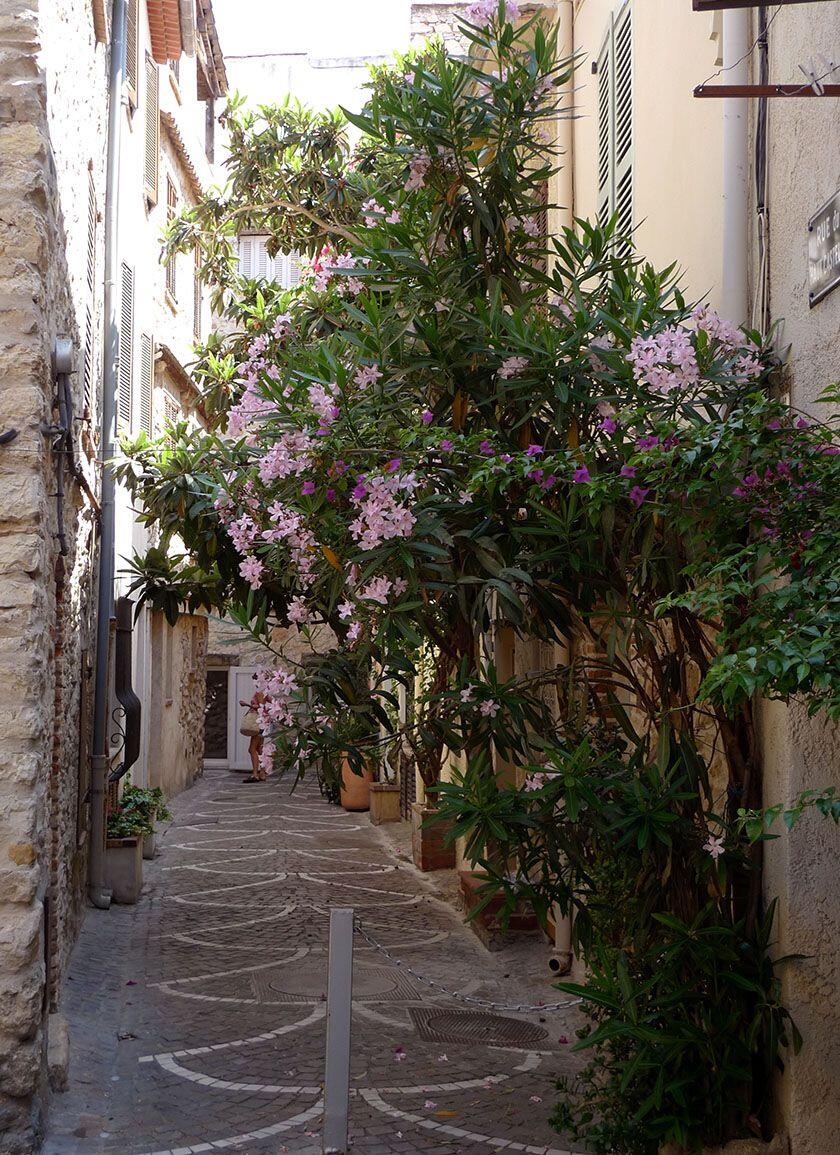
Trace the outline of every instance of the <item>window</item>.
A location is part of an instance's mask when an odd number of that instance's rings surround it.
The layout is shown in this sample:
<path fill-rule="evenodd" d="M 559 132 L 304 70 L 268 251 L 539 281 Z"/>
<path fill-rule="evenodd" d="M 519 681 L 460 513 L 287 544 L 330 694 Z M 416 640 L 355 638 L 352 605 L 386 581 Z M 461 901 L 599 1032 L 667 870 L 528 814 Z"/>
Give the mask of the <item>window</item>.
<path fill-rule="evenodd" d="M 152 411 L 153 399 L 154 369 L 154 341 L 147 333 L 140 333 L 140 377 L 139 400 L 139 412 L 138 416 L 140 429 L 151 436 L 153 421 Z"/>
<path fill-rule="evenodd" d="M 117 421 L 119 429 L 130 432 L 132 428 L 133 386 L 133 336 L 134 314 L 133 300 L 134 294 L 134 270 L 123 262 L 121 268 L 121 305 L 118 350 L 119 355 Z"/>
<path fill-rule="evenodd" d="M 193 332 L 196 343 L 200 341 L 202 336 L 202 284 L 200 276 L 201 254 L 200 246 L 196 244 L 194 252 L 193 289 Z"/>
<path fill-rule="evenodd" d="M 173 252 L 166 267 L 166 289 L 173 301 L 177 300 L 176 289 L 176 272 L 177 256 Z M 167 223 L 171 224 L 177 214 L 177 194 L 175 186 L 171 178 L 167 175 Z"/>
<path fill-rule="evenodd" d="M 145 71 L 146 77 L 145 131 L 144 152 L 144 193 L 150 205 L 154 205 L 158 202 L 160 132 L 159 97 L 159 78 L 158 69 L 152 58 L 147 53 Z"/>
<path fill-rule="evenodd" d="M 138 76 L 139 70 L 138 47 L 139 42 L 138 29 L 138 12 L 139 0 L 128 0 L 126 16 L 127 23 L 126 32 L 126 53 L 125 76 L 131 109 L 137 108 L 138 100 Z"/>
<path fill-rule="evenodd" d="M 598 221 L 603 224 L 615 214 L 619 235 L 628 236 L 633 225 L 633 87 L 632 8 L 629 2 L 611 16 L 609 29 L 597 63 L 598 85 Z"/>
<path fill-rule="evenodd" d="M 164 418 L 167 423 L 173 425 L 178 422 L 181 415 L 180 404 L 168 393 L 164 393 Z"/>
<path fill-rule="evenodd" d="M 96 193 L 92 168 L 89 166 L 88 173 L 86 277 L 87 305 L 86 303 L 83 364 L 83 408 L 89 418 L 93 413 L 93 399 L 96 362 L 96 337 L 95 314 L 97 216 Z"/>
<path fill-rule="evenodd" d="M 300 262 L 298 253 L 284 254 L 279 253 L 273 258 L 268 255 L 267 249 L 268 235 L 244 235 L 239 237 L 239 273 L 244 277 L 256 280 L 270 280 L 278 282 L 282 288 L 291 288 L 298 284 L 300 279 Z"/>

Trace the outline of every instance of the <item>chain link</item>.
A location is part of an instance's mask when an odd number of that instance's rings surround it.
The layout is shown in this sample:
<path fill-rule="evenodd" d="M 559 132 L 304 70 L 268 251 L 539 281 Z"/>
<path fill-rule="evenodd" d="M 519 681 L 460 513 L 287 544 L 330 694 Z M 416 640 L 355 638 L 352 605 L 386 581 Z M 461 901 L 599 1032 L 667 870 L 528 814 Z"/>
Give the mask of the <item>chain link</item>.
<path fill-rule="evenodd" d="M 441 984 L 418 973 L 402 960 L 397 958 L 385 947 L 374 939 L 364 928 L 359 919 L 354 918 L 354 927 L 361 937 L 375 950 L 386 958 L 394 965 L 410 975 L 415 979 L 446 996 L 459 1001 L 473 1005 L 500 1011 L 527 1013 L 553 1013 L 579 1004 L 583 1001 L 579 998 L 551 1004 L 501 1004 L 450 990 Z"/>

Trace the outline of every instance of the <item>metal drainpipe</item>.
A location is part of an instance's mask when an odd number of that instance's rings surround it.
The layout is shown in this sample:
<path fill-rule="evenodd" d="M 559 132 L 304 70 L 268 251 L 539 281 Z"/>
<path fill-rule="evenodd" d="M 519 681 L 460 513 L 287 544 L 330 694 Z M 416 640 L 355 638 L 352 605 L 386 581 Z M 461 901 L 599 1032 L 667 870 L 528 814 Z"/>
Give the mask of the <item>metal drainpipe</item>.
<path fill-rule="evenodd" d="M 726 98 L 723 103 L 723 251 L 721 304 L 723 316 L 739 325 L 749 323 L 748 261 L 749 215 L 748 200 L 749 174 L 748 100 L 744 98 Z M 726 9 L 723 14 L 723 66 L 728 84 L 747 85 L 750 79 L 749 51 L 750 21 L 749 9 Z"/>
<path fill-rule="evenodd" d="M 91 844 L 89 874 L 89 898 L 95 906 L 105 910 L 110 906 L 111 896 L 104 883 L 105 837 L 105 808 L 109 759 L 108 732 L 110 625 L 114 610 L 115 528 L 115 481 L 109 469 L 103 467 L 102 482 L 93 739 L 91 767 Z M 101 421 L 101 454 L 104 463 L 114 456 L 119 335 L 117 302 L 118 282 L 118 242 L 120 151 L 123 110 L 126 48 L 127 0 L 113 0 L 104 225 L 105 247 L 103 395 Z"/>

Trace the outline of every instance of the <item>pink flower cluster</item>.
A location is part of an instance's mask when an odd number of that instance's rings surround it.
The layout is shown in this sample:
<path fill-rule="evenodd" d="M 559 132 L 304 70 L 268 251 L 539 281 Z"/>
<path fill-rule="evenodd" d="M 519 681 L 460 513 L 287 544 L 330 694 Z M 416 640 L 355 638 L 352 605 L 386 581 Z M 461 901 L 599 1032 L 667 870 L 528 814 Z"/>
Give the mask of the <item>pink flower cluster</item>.
<path fill-rule="evenodd" d="M 311 463 L 310 456 L 313 446 L 312 438 L 304 431 L 297 430 L 284 433 L 272 444 L 259 463 L 258 470 L 261 481 L 265 484 L 293 475 L 299 475 L 307 470 Z"/>
<path fill-rule="evenodd" d="M 496 15 L 499 9 L 498 0 L 476 0 L 468 6 L 466 12 L 467 19 L 477 25 L 490 23 Z M 519 4 L 513 0 L 505 0 L 504 9 L 504 16 L 507 21 L 512 21 L 518 18 L 520 14 Z"/>
<path fill-rule="evenodd" d="M 706 305 L 698 305 L 693 311 L 691 315 L 698 329 L 707 333 L 710 338 L 719 342 L 727 351 L 732 352 L 742 348 L 748 350 L 737 358 L 734 367 L 735 376 L 741 381 L 748 381 L 760 376 L 762 369 L 761 363 L 755 355 L 758 351 L 756 345 L 745 335 L 743 331 L 719 316 L 717 312 Z"/>
<path fill-rule="evenodd" d="M 336 403 L 336 395 L 339 387 L 334 383 L 326 384 L 316 383 L 309 386 L 308 391 L 308 399 L 319 418 L 320 424 L 320 432 L 325 432 L 331 423 L 339 416 L 340 410 Z"/>
<path fill-rule="evenodd" d="M 659 333 L 646 336 L 638 336 L 633 339 L 627 358 L 634 365 L 634 375 L 637 382 L 645 384 L 652 390 L 666 394 L 678 389 L 687 389 L 697 385 L 700 377 L 695 350 L 688 332 L 678 326 L 671 326 Z"/>
<path fill-rule="evenodd" d="M 417 519 L 400 497 L 412 494 L 417 484 L 414 474 L 401 474 L 396 472 L 386 476 L 361 480 L 353 492 L 353 500 L 359 514 L 349 527 L 355 542 L 365 551 L 373 550 L 385 541 L 396 538 L 410 536 Z"/>
<path fill-rule="evenodd" d="M 506 358 L 502 363 L 497 372 L 497 376 L 501 379 L 510 379 L 520 374 L 529 364 L 529 359 L 524 357 L 514 357 Z"/>
<path fill-rule="evenodd" d="M 373 602 L 383 605 L 387 604 L 390 596 L 401 597 L 407 590 L 408 584 L 405 579 L 399 578 L 392 581 L 386 576 L 380 576 L 373 578 L 359 593 L 360 600 Z"/>
<path fill-rule="evenodd" d="M 271 543 L 284 542 L 289 549 L 291 561 L 296 570 L 298 580 L 302 586 L 312 585 L 315 576 L 314 572 L 317 544 L 316 536 L 304 524 L 302 516 L 277 500 L 269 507 L 268 512 L 272 528 L 263 531 L 262 536 L 265 541 Z"/>
<path fill-rule="evenodd" d="M 426 151 L 422 150 L 412 156 L 409 162 L 409 174 L 404 186 L 405 191 L 409 192 L 424 187 L 426 176 L 431 165 L 431 157 Z"/>

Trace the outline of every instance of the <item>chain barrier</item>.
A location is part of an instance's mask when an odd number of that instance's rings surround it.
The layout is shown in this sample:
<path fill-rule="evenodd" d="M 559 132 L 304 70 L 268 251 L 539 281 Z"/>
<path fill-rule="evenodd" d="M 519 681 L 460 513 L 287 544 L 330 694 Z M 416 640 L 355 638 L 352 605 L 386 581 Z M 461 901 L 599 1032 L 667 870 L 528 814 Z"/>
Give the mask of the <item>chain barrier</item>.
<path fill-rule="evenodd" d="M 439 983 L 420 974 L 402 960 L 397 958 L 385 947 L 373 938 L 364 928 L 359 919 L 355 917 L 354 925 L 357 932 L 371 947 L 386 958 L 394 965 L 420 982 L 448 997 L 472 1005 L 499 1011 L 526 1013 L 553 1013 L 579 1004 L 583 1001 L 578 998 L 550 1004 L 501 1004 L 450 990 Z"/>

